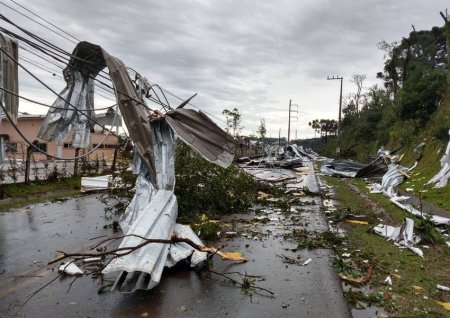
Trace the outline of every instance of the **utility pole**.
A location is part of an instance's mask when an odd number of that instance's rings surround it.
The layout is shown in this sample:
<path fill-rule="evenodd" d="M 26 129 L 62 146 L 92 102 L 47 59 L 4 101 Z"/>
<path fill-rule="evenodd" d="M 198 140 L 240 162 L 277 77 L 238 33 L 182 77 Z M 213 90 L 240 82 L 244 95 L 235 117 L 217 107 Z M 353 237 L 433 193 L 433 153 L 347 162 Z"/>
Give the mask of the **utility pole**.
<path fill-rule="evenodd" d="M 289 144 L 290 140 L 290 134 L 291 128 L 290 130 L 291 116 L 291 112 L 296 112 L 298 114 L 298 104 L 292 104 L 291 99 L 289 102 L 289 113 L 288 130 L 288 137 L 287 144 Z M 294 106 L 297 107 L 297 110 L 292 111 L 291 109 L 293 105 Z M 298 120 L 298 116 L 296 117 Z"/>
<path fill-rule="evenodd" d="M 328 80 L 340 80 L 340 89 L 339 108 L 339 113 L 337 129 L 336 149 L 336 153 L 339 154 L 340 152 L 340 145 L 339 140 L 340 142 L 341 126 L 341 120 L 342 100 L 342 93 L 343 81 L 343 77 L 333 75 L 332 77 L 328 76 L 327 79 Z"/>

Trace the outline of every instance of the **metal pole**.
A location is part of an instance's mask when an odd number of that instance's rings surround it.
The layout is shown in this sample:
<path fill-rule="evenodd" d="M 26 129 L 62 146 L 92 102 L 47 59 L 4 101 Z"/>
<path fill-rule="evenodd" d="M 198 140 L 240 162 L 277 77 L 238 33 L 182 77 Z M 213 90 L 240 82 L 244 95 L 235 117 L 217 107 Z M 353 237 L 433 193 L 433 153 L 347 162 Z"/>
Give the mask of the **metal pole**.
<path fill-rule="evenodd" d="M 279 135 L 278 146 L 280 146 L 281 142 L 281 129 L 279 129 Z"/>
<path fill-rule="evenodd" d="M 343 77 L 340 78 L 341 83 L 340 87 L 340 91 L 339 110 L 338 127 L 337 134 L 336 149 L 336 153 L 340 154 L 340 145 L 339 140 L 340 142 L 341 128 L 341 120 L 342 102 L 342 95 L 343 81 Z"/>
<path fill-rule="evenodd" d="M 336 153 L 339 154 L 340 152 L 340 143 L 341 125 L 341 121 L 342 101 L 342 95 L 343 81 L 343 77 L 335 76 L 331 76 L 333 77 L 328 76 L 327 79 L 328 80 L 340 80 L 341 82 L 340 88 L 339 107 L 339 112 L 337 129 L 336 148 Z"/>
<path fill-rule="evenodd" d="M 288 138 L 287 143 L 289 146 L 290 138 L 290 129 L 291 113 L 291 99 L 289 102 L 289 115 L 288 130 Z"/>

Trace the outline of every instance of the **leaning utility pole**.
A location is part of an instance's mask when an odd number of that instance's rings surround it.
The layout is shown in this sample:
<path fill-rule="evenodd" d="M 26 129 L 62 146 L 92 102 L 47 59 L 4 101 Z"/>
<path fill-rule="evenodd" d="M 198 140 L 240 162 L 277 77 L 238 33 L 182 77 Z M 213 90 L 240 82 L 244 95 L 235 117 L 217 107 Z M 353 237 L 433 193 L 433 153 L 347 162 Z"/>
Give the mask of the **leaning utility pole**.
<path fill-rule="evenodd" d="M 339 80 L 341 81 L 340 85 L 340 89 L 339 108 L 339 113 L 337 130 L 336 149 L 336 153 L 339 154 L 340 152 L 340 143 L 339 145 L 341 130 L 341 120 L 342 100 L 342 93 L 343 81 L 343 77 L 335 76 L 333 75 L 332 77 L 328 76 L 327 79 L 328 80 Z"/>
<path fill-rule="evenodd" d="M 298 104 L 292 104 L 290 99 L 289 104 L 289 113 L 288 130 L 288 137 L 287 144 L 289 144 L 290 140 L 290 132 L 291 116 L 291 112 L 296 112 L 298 114 Z M 293 111 L 291 110 L 292 106 L 293 106 L 297 107 L 297 110 Z M 298 116 L 296 117 L 298 120 Z"/>

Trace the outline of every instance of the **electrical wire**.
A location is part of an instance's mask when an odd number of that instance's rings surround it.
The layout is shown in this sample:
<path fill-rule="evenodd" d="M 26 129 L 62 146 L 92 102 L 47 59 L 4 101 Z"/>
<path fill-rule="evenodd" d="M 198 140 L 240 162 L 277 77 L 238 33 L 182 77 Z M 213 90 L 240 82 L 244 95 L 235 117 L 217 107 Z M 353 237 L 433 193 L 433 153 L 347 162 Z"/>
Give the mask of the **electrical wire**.
<path fill-rule="evenodd" d="M 65 80 L 64 77 L 58 74 L 56 74 L 60 71 L 56 71 L 49 68 L 35 61 L 29 59 L 23 56 L 20 58 L 22 59 L 26 62 L 31 64 L 38 68 L 39 68 L 53 75 L 54 76 L 62 79 Z M 102 87 L 97 84 L 94 84 L 97 88 L 102 90 L 107 93 L 112 94 L 114 94 L 112 92 Z M 98 95 L 104 98 L 115 102 L 116 100 L 104 95 L 97 92 Z"/>
<path fill-rule="evenodd" d="M 67 62 L 63 65 L 58 64 L 51 60 L 50 60 L 45 57 L 34 51 L 32 51 L 25 47 L 19 44 L 19 47 L 30 53 L 51 64 L 57 67 L 62 71 L 66 68 L 67 68 Z M 106 88 L 97 84 L 95 84 L 96 87 L 104 91 L 105 92 L 115 96 L 113 88 L 109 85 Z M 36 61 L 35 62 L 41 65 L 43 65 Z M 106 78 L 110 81 L 111 81 L 110 78 Z M 106 97 L 100 94 L 98 95 L 100 95 L 106 98 Z M 96 82 L 98 82 L 97 79 Z"/>
<path fill-rule="evenodd" d="M 0 14 L 0 18 L 14 26 L 23 32 L 39 42 L 45 44 L 51 48 L 68 56 L 84 61 L 84 60 L 74 56 L 67 52 L 59 48 L 53 44 L 24 29 Z M 161 100 L 158 94 L 152 87 L 152 91 L 155 93 L 156 99 L 151 97 L 146 97 L 152 102 L 167 108 L 171 109 L 167 98 L 164 92 L 170 93 L 170 95 L 176 97 L 182 101 L 184 100 L 171 93 L 168 90 L 162 89 L 158 84 L 152 83 L 151 84 L 156 86 L 161 92 L 167 104 L 165 105 Z M 58 54 L 58 59 L 51 53 L 46 52 L 41 46 L 35 43 L 31 44 L 23 38 L 22 39 L 24 42 L 39 50 L 62 63 L 65 63 L 59 59 L 64 58 Z M 123 96 L 124 95 L 147 108 L 151 111 L 154 111 L 147 106 L 147 105 L 127 95 L 120 92 Z M 204 112 L 222 123 L 226 124 L 225 121 L 210 113 L 206 111 Z M 111 86 L 101 81 L 96 78 L 93 78 L 103 85 L 111 89 L 113 89 Z M 201 108 L 191 103 L 187 103 L 190 105 L 200 110 Z M 98 74 L 102 77 L 107 78 L 100 74 Z M 11 35 L 15 35 L 12 31 Z M 21 6 L 25 9 L 25 7 Z M 68 65 L 70 66 L 70 62 Z M 109 78 L 106 79 L 110 80 Z"/>
<path fill-rule="evenodd" d="M 18 6 L 22 8 L 27 11 L 33 15 L 46 22 L 60 31 L 69 36 L 75 40 L 77 40 L 78 42 L 82 41 L 77 38 L 64 30 L 60 28 L 44 18 L 30 10 L 31 9 L 28 9 L 22 5 L 13 0 L 9 0 Z"/>
<path fill-rule="evenodd" d="M 37 21 L 23 13 L 17 10 L 6 4 L 2 1 L 0 1 L 0 4 L 10 9 L 32 21 L 40 25 L 46 29 L 56 34 L 73 43 L 76 44 L 76 42 L 57 32 L 48 27 L 41 23 Z M 12 2 L 14 2 L 13 0 Z"/>
<path fill-rule="evenodd" d="M 84 61 L 84 60 L 74 56 L 68 52 L 60 48 L 48 41 L 19 26 L 0 14 L 0 18 L 6 22 L 14 26 L 38 42 L 50 48 L 50 51 L 41 45 L 28 40 L 10 31 L 0 27 L 0 31 L 5 31 L 11 35 L 29 46 L 35 50 L 46 55 L 63 64 L 71 66 L 67 62 L 69 57 Z M 156 99 L 150 96 L 146 97 L 152 102 L 162 106 L 171 109 L 170 105 L 165 93 L 182 101 L 182 99 L 169 91 L 160 87 L 158 84 L 152 83 L 151 90 L 155 93 Z M 77 43 L 59 33 L 53 30 L 32 18 L 7 5 L 1 1 L 0 3 L 5 6 L 58 35 L 72 43 Z M 60 31 L 66 34 L 74 39 L 80 41 L 77 38 L 45 19 L 28 9 L 14 1 L 10 0 L 12 2 L 23 9 L 54 27 Z M 62 66 L 50 61 L 36 53 L 26 49 L 27 51 L 52 64 L 62 69 Z M 104 86 L 116 92 L 116 97 L 118 92 L 111 86 L 95 78 L 92 78 Z M 153 86 L 158 88 L 164 98 L 166 106 L 161 100 Z M 154 111 L 145 104 L 130 97 L 125 94 L 122 94 L 142 105 L 151 111 Z M 204 112 L 222 123 L 226 124 L 225 121 L 206 111 Z M 103 86 L 96 85 L 98 88 L 110 93 Z M 189 105 L 200 110 L 201 108 L 189 102 Z M 111 79 L 99 74 L 103 78 L 110 80 Z M 98 93 L 97 94 L 105 98 L 107 97 Z M 109 75 L 107 72 L 101 71 L 103 73 Z M 28 63 L 34 64 L 29 61 Z"/>
<path fill-rule="evenodd" d="M 2 87 L 0 87 L 0 90 L 24 100 L 42 106 L 53 109 L 66 109 L 63 107 L 59 107 L 51 105 L 46 104 L 29 98 L 23 96 L 15 93 Z M 116 106 L 117 105 L 113 105 L 109 106 L 100 108 L 98 108 L 93 109 L 97 111 L 102 110 L 106 110 L 111 108 L 112 107 Z M 105 126 L 101 126 L 102 129 L 108 130 Z"/>
<path fill-rule="evenodd" d="M 59 58 L 52 55 L 52 54 L 45 51 L 45 48 L 43 48 L 39 45 L 33 42 L 27 40 L 11 31 L 5 29 L 0 26 L 0 30 L 14 37 L 19 40 L 25 41 L 26 43 L 30 44 L 40 51 L 61 62 L 63 62 Z M 112 86 L 106 83 L 91 75 L 78 70 L 69 63 L 68 62 L 67 67 L 68 67 L 79 72 L 84 75 L 94 80 L 108 88 L 115 90 Z M 150 108 L 146 104 L 141 101 L 134 98 L 125 93 L 118 91 L 121 95 L 123 95 L 153 112 L 156 112 Z M 166 106 L 159 100 L 150 97 L 149 99 L 153 102 L 159 105 Z M 75 57 L 77 59 L 89 63 L 93 63 L 88 61 Z M 2 15 L 0 13 L 0 19 L 2 19 Z M 106 79 L 110 80 L 109 78 Z"/>

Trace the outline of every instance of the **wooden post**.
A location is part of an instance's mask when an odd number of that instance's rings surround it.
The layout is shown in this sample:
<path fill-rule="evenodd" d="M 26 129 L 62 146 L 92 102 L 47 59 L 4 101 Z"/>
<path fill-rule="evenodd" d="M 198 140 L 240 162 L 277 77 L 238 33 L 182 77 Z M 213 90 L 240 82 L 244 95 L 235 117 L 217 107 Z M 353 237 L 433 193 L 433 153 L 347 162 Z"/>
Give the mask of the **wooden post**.
<path fill-rule="evenodd" d="M 26 153 L 25 172 L 25 184 L 27 184 L 29 183 L 29 179 L 30 161 L 31 155 L 33 151 L 34 148 L 37 147 L 38 142 L 39 144 L 38 140 L 34 140 L 32 144 L 27 147 Z"/>
<path fill-rule="evenodd" d="M 77 158 L 79 155 L 80 149 L 82 148 L 76 148 L 75 151 L 75 157 L 76 157 L 74 164 L 74 174 L 73 174 L 75 177 L 78 176 L 78 168 L 79 158 Z"/>
<path fill-rule="evenodd" d="M 114 174 L 114 172 L 116 168 L 116 163 L 118 151 L 118 147 L 119 147 L 117 143 L 114 149 L 113 160 L 111 168 L 111 169 Z"/>

